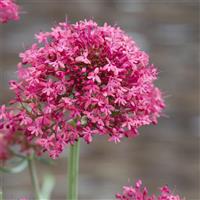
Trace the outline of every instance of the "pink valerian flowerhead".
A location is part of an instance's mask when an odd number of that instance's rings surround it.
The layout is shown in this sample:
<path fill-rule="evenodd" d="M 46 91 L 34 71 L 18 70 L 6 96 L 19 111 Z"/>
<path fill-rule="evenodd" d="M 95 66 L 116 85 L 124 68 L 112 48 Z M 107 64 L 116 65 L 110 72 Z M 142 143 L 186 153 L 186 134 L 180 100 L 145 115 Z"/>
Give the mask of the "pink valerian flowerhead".
<path fill-rule="evenodd" d="M 13 109 L 13 107 L 5 107 L 4 105 L 0 107 L 0 159 L 1 161 L 5 161 L 11 158 L 14 156 L 13 151 L 13 147 L 18 147 L 19 153 L 25 154 L 28 155 L 32 150 L 38 153 L 39 155 L 41 150 L 39 146 L 29 142 L 28 138 L 25 136 L 24 127 L 32 123 L 32 119 L 26 115 L 24 111 L 19 109 Z"/>
<path fill-rule="evenodd" d="M 5 23 L 9 21 L 10 20 L 18 20 L 19 18 L 19 7 L 15 2 L 15 0 L 0 0 L 0 23 Z"/>
<path fill-rule="evenodd" d="M 160 90 L 154 86 L 154 82 L 157 78 L 157 71 L 155 67 L 149 63 L 148 55 L 139 49 L 135 42 L 118 27 L 113 27 L 106 24 L 99 26 L 93 21 L 88 21 L 84 20 L 75 24 L 61 23 L 49 32 L 41 33 L 36 35 L 38 42 L 34 44 L 25 52 L 20 54 L 21 61 L 18 65 L 18 70 L 19 80 L 10 82 L 11 88 L 16 94 L 15 102 L 23 111 L 24 117 L 22 122 L 20 122 L 27 138 L 41 145 L 44 151 L 48 151 L 52 157 L 57 157 L 67 144 L 72 144 L 81 138 L 90 143 L 94 135 L 105 135 L 109 136 L 109 141 L 118 142 L 124 137 L 133 137 L 138 135 L 138 130 L 141 126 L 156 123 L 165 105 L 164 104 Z"/>
<path fill-rule="evenodd" d="M 154 195 L 149 195 L 148 192 L 147 188 L 142 186 L 142 181 L 140 180 L 138 180 L 135 185 L 134 187 L 130 186 L 124 186 L 123 188 L 123 192 L 121 195 L 120 193 L 116 194 L 116 199 L 123 200 L 183 200 L 179 195 L 175 195 L 167 186 L 165 186 L 160 189 L 160 193 L 158 196 Z"/>

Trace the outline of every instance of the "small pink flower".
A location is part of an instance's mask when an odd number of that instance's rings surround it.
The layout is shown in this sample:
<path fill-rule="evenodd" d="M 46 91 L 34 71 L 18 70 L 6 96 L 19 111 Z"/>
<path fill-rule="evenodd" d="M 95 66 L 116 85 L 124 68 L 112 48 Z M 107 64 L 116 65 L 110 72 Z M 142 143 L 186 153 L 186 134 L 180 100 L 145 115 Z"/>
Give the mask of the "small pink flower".
<path fill-rule="evenodd" d="M 112 64 L 107 58 L 108 65 L 107 63 L 103 68 L 103 70 L 105 70 L 109 72 L 112 71 L 114 74 L 115 75 L 117 76 L 119 73 L 120 72 L 124 70 L 122 69 L 121 69 Z"/>
<path fill-rule="evenodd" d="M 33 135 L 38 136 L 43 134 L 42 128 L 41 127 L 41 123 L 37 120 L 33 123 L 31 124 L 33 125 L 28 126 L 27 130 L 28 129 L 29 132 L 30 130 L 30 134 Z"/>
<path fill-rule="evenodd" d="M 20 124 L 21 126 L 26 125 L 28 125 L 32 123 L 32 119 L 23 112 L 22 114 L 21 112 L 21 120 Z"/>
<path fill-rule="evenodd" d="M 19 18 L 19 7 L 15 2 L 15 0 L 0 0 L 0 23 L 5 23 L 9 21 L 10 20 L 18 20 Z"/>
<path fill-rule="evenodd" d="M 6 118 L 6 109 L 5 105 L 2 105 L 0 108 L 0 120 Z"/>
<path fill-rule="evenodd" d="M 99 70 L 99 68 L 97 68 L 93 71 L 95 72 L 90 72 L 88 78 L 89 79 L 90 79 L 97 82 L 97 83 L 101 83 L 100 77 L 98 76 Z"/>
<path fill-rule="evenodd" d="M 83 53 L 83 55 L 76 57 L 75 61 L 78 63 L 91 64 L 90 60 L 87 58 L 88 54 L 87 50 L 86 52 Z"/>
<path fill-rule="evenodd" d="M 50 114 L 53 113 L 53 112 L 56 108 L 56 106 L 52 104 L 47 105 L 44 109 L 44 113 L 46 114 Z"/>
<path fill-rule="evenodd" d="M 117 136 L 113 135 L 115 136 L 110 137 L 108 141 L 113 142 L 116 144 L 120 142 L 120 138 L 122 138 L 122 136 Z"/>
<path fill-rule="evenodd" d="M 51 96 L 49 95 L 53 94 L 54 90 L 52 87 L 52 81 L 50 80 L 46 83 L 41 83 L 42 87 L 43 85 L 42 93 L 46 94 L 47 96 Z"/>
<path fill-rule="evenodd" d="M 92 141 L 92 133 L 91 129 L 87 127 L 87 128 L 84 129 L 83 134 L 84 136 L 83 137 L 87 143 L 93 142 Z"/>
<path fill-rule="evenodd" d="M 38 136 L 43 133 L 40 127 L 39 127 L 35 125 L 31 126 L 29 126 L 28 129 L 32 135 Z"/>
<path fill-rule="evenodd" d="M 171 191 L 167 186 L 162 187 L 160 191 L 161 193 L 161 194 L 157 196 L 155 195 L 149 195 L 146 187 L 142 187 L 142 181 L 140 180 L 138 180 L 135 185 L 134 187 L 130 186 L 124 186 L 123 188 L 123 192 L 121 195 L 120 193 L 116 194 L 116 199 L 123 200 L 184 200 L 178 195 L 174 195 Z"/>

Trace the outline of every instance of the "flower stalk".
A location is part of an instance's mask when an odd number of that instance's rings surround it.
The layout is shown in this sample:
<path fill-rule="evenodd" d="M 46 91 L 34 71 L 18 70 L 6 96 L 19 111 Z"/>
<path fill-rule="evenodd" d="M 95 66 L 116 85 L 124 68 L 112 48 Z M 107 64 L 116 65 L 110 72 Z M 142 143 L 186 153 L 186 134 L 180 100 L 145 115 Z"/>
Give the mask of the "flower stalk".
<path fill-rule="evenodd" d="M 80 141 L 78 141 L 73 145 L 71 145 L 69 150 L 68 165 L 68 192 L 67 199 L 70 200 L 78 200 L 78 182 L 79 164 L 79 159 L 80 145 Z"/>
<path fill-rule="evenodd" d="M 3 200 L 3 193 L 4 192 L 0 191 L 0 200 Z"/>
<path fill-rule="evenodd" d="M 40 193 L 39 184 L 37 175 L 35 163 L 35 158 L 33 153 L 29 158 L 28 156 L 28 161 L 29 171 L 32 183 L 33 189 L 34 187 L 35 196 L 36 200 L 42 200 Z"/>

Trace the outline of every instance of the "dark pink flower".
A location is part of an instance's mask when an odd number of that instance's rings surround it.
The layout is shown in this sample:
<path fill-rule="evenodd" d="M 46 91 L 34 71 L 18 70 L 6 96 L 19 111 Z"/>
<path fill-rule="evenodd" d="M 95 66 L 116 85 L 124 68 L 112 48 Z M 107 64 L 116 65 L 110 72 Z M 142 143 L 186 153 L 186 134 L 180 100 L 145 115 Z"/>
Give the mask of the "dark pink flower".
<path fill-rule="evenodd" d="M 21 61 L 18 65 L 19 81 L 11 81 L 11 88 L 16 94 L 15 104 L 13 106 L 21 116 L 21 131 L 25 134 L 29 141 L 35 142 L 41 145 L 44 151 L 47 150 L 52 157 L 58 156 L 67 144 L 72 144 L 82 137 L 89 144 L 95 135 L 107 135 L 110 141 L 117 143 L 124 137 L 134 137 L 138 134 L 138 130 L 141 126 L 156 123 L 165 105 L 160 90 L 153 84 L 157 77 L 157 71 L 155 67 L 149 63 L 148 55 L 139 49 L 135 42 L 118 27 L 113 27 L 106 24 L 99 26 L 91 20 L 88 21 L 84 20 L 75 24 L 61 23 L 49 32 L 41 33 L 36 35 L 38 42 L 34 44 L 26 52 L 20 54 Z"/>
<path fill-rule="evenodd" d="M 158 196 L 154 195 L 149 195 L 148 192 L 147 188 L 142 186 L 142 181 L 140 180 L 138 180 L 135 185 L 134 187 L 130 186 L 124 186 L 123 188 L 123 192 L 122 194 L 118 193 L 116 196 L 116 199 L 123 200 L 183 200 L 179 195 L 175 195 L 168 187 L 169 186 L 165 186 L 160 189 L 160 193 Z"/>
<path fill-rule="evenodd" d="M 10 20 L 18 20 L 19 18 L 19 7 L 15 2 L 15 0 L 0 0 L 0 23 L 5 23 L 9 21 Z"/>

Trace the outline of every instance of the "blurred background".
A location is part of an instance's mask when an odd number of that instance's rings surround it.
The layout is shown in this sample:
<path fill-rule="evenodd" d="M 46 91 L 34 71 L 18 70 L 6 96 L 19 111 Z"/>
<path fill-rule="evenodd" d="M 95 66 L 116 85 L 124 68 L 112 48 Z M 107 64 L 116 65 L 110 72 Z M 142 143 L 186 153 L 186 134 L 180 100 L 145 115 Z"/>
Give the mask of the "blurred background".
<path fill-rule="evenodd" d="M 158 126 L 150 126 L 140 129 L 140 136 L 134 139 L 126 139 L 117 145 L 107 142 L 107 138 L 100 137 L 95 139 L 93 143 L 89 145 L 81 143 L 80 182 L 79 187 L 80 199 L 114 199 L 114 195 L 122 190 L 122 185 L 128 184 L 128 179 L 132 185 L 140 177 L 151 192 L 156 192 L 161 185 L 167 184 L 183 197 L 189 200 L 199 200 L 199 128 L 199 104 L 198 99 L 199 91 L 198 78 L 199 28 L 199 2 L 192 0 L 160 0 L 87 0 L 18 0 L 23 12 L 20 21 L 0 25 L 0 103 L 7 103 L 12 95 L 8 88 L 8 80 L 16 78 L 16 66 L 19 61 L 18 54 L 31 45 L 34 41 L 34 34 L 40 31 L 47 31 L 58 22 L 64 21 L 66 16 L 71 23 L 84 19 L 93 19 L 101 25 L 105 22 L 118 25 L 134 38 L 139 46 L 150 55 L 151 62 L 157 66 L 160 72 L 157 84 L 165 93 L 167 106 L 165 113 L 168 117 L 160 118 Z M 33 199 L 30 180 L 27 169 L 23 172 L 15 175 L 1 174 L 1 182 L 6 200 L 12 200 L 22 197 Z M 65 175 L 67 168 L 66 151 L 51 167 L 38 164 L 38 171 L 41 177 L 48 172 L 52 172 L 55 176 L 56 183 L 52 199 L 61 200 L 65 198 L 66 188 L 66 179 Z"/>

